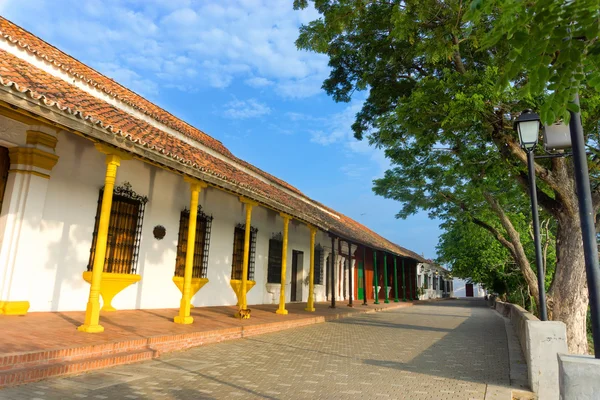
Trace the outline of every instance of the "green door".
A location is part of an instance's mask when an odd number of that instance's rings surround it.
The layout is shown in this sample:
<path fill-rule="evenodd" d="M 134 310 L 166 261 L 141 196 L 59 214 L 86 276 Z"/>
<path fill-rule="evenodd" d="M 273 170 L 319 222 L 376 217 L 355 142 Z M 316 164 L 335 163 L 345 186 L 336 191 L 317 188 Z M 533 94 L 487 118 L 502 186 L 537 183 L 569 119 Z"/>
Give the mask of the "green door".
<path fill-rule="evenodd" d="M 364 272 L 363 263 L 364 262 L 360 261 L 358 263 L 358 286 L 357 284 L 358 292 L 358 299 L 360 300 L 364 300 L 364 285 L 363 276 Z"/>

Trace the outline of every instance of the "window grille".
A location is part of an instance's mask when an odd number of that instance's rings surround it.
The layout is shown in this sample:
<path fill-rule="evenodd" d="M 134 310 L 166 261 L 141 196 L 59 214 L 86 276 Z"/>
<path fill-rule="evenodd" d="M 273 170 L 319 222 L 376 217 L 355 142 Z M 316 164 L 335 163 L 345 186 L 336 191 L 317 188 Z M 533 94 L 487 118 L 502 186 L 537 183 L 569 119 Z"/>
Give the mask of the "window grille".
<path fill-rule="evenodd" d="M 193 264 L 193 269 L 192 278 L 207 278 L 208 259 L 210 240 L 211 228 L 213 217 L 206 214 L 202 211 L 202 207 L 198 206 Z M 180 218 L 178 241 L 176 263 L 175 272 L 175 276 L 183 277 L 185 272 L 185 262 L 187 250 L 190 211 L 186 208 L 181 211 Z"/>
<path fill-rule="evenodd" d="M 324 254 L 323 247 L 319 244 L 315 246 L 314 267 L 314 285 L 322 285 L 323 279 L 323 267 L 322 269 Z"/>
<path fill-rule="evenodd" d="M 269 242 L 268 269 L 267 283 L 281 283 L 282 261 L 283 240 L 281 232 L 273 235 Z"/>
<path fill-rule="evenodd" d="M 145 206 L 148 200 L 146 196 L 139 195 L 133 191 L 130 183 L 126 182 L 122 185 L 114 188 L 109 224 L 105 259 L 103 271 L 110 273 L 136 274 Z M 87 268 L 88 272 L 93 269 L 97 240 L 98 229 L 104 188 L 100 190 L 89 262 Z"/>
<path fill-rule="evenodd" d="M 236 279 L 241 280 L 243 268 L 244 245 L 245 239 L 245 224 L 238 224 L 235 228 L 234 235 L 231 279 Z M 256 238 L 258 230 L 257 228 L 251 226 L 250 231 L 250 239 L 249 260 L 247 280 L 254 280 L 255 261 L 256 243 Z"/>

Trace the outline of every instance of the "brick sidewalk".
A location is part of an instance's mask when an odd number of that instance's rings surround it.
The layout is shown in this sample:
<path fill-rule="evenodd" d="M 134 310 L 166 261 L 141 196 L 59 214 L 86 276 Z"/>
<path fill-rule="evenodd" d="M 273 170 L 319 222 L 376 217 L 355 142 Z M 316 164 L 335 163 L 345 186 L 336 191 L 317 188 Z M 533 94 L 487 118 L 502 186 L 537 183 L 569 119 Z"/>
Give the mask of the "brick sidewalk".
<path fill-rule="evenodd" d="M 195 348 L 187 351 L 168 354 L 158 359 L 75 376 L 49 380 L 0 390 L 0 400 L 50 400 L 70 398 L 113 399 L 228 399 L 237 397 L 247 399 L 373 399 L 377 398 L 423 400 L 453 400 L 486 399 L 492 388 L 506 388 L 509 383 L 507 344 L 504 322 L 480 302 L 451 300 L 440 302 L 421 302 L 412 307 L 373 314 L 359 314 L 352 317 L 306 327 Z"/>
<path fill-rule="evenodd" d="M 305 303 L 287 304 L 289 313 L 286 317 L 274 313 L 278 305 L 252 305 L 252 317 L 248 320 L 240 320 L 232 317 L 236 310 L 235 306 L 193 308 L 194 323 L 190 325 L 174 324 L 172 319 L 177 313 L 176 309 L 137 310 L 102 313 L 101 322 L 106 331 L 98 334 L 83 333 L 75 330 L 84 318 L 84 312 L 32 313 L 24 317 L 12 316 L 1 316 L 0 321 L 0 386 L 8 385 L 37 380 L 52 376 L 76 373 L 95 369 L 159 357 L 163 353 L 212 343 L 307 325 L 366 312 L 408 306 L 412 303 L 396 303 L 349 307 L 342 303 L 335 309 L 329 308 L 329 304 L 323 303 L 316 304 L 316 313 L 304 312 Z"/>

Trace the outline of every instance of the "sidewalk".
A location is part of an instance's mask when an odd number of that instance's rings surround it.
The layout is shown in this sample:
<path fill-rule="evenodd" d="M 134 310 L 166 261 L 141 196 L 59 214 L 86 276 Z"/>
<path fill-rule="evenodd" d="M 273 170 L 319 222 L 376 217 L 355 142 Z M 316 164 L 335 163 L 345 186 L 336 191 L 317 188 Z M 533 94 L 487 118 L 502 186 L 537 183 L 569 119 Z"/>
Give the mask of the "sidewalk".
<path fill-rule="evenodd" d="M 190 325 L 173 324 L 173 316 L 177 315 L 178 309 L 131 310 L 102 313 L 101 322 L 106 331 L 98 334 L 81 333 L 75 329 L 84 321 L 84 312 L 31 313 L 24 317 L 12 316 L 0 316 L 0 387 L 35 381 L 49 377 L 76 373 L 155 358 L 165 353 L 218 342 L 288 329 L 346 317 L 362 313 L 411 306 L 410 302 L 362 306 L 360 302 L 352 308 L 346 306 L 346 302 L 338 302 L 335 309 L 329 308 L 329 303 L 316 303 L 314 314 L 304 311 L 306 303 L 294 303 L 285 305 L 289 312 L 285 317 L 274 313 L 278 305 L 251 305 L 252 317 L 248 321 L 234 318 L 236 306 L 206 307 L 193 308 L 191 313 L 195 322 Z"/>

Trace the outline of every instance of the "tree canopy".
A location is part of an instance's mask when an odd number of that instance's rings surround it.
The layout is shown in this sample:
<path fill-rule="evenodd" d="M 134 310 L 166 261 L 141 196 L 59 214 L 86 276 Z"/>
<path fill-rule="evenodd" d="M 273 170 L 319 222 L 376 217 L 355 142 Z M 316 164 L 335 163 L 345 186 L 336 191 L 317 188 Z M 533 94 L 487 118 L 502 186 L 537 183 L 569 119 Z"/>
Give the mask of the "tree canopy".
<path fill-rule="evenodd" d="M 401 202 L 399 217 L 405 217 L 419 210 L 426 210 L 445 221 L 464 221 L 481 227 L 510 254 L 534 297 L 538 295 L 536 278 L 531 266 L 532 256 L 518 228 L 520 216 L 528 215 L 526 156 L 512 127 L 513 120 L 525 109 L 541 110 L 546 121 L 564 115 L 575 85 L 582 98 L 582 112 L 590 146 L 597 144 L 597 124 L 600 114 L 600 99 L 595 90 L 595 71 L 586 66 L 594 63 L 595 39 L 585 37 L 583 54 L 576 59 L 570 55 L 583 41 L 572 28 L 574 23 L 562 8 L 560 24 L 573 36 L 567 51 L 556 37 L 565 37 L 563 32 L 548 32 L 546 27 L 533 27 L 532 21 L 543 20 L 546 24 L 555 17 L 544 14 L 542 2 L 558 5 L 559 1 L 535 1 L 530 10 L 518 0 L 499 0 L 468 3 L 461 0 L 402 0 L 380 1 L 354 0 L 295 0 L 294 7 L 302 8 L 313 5 L 321 17 L 301 27 L 297 44 L 299 48 L 327 54 L 331 71 L 322 88 L 337 101 L 348 102 L 357 91 L 367 91 L 367 97 L 352 126 L 355 136 L 383 149 L 393 165 L 374 185 L 375 193 Z M 567 324 L 571 352 L 585 352 L 585 314 L 580 311 L 587 303 L 582 249 L 575 239 L 580 232 L 577 201 L 569 158 L 537 159 L 535 170 L 538 180 L 538 199 L 545 218 L 551 218 L 556 240 L 556 267 L 548 295 L 549 314 Z M 538 43 L 531 49 L 535 35 L 555 53 L 548 59 Z M 574 60 L 583 66 L 583 78 L 580 70 L 570 73 L 569 81 L 563 80 L 565 70 L 573 67 Z M 595 179 L 593 196 L 596 209 L 600 206 L 600 190 Z M 599 163 L 595 156 L 590 158 L 592 177 L 596 179 Z M 580 19 L 581 24 L 590 23 L 587 17 Z M 543 56 L 536 65 L 535 53 Z"/>

